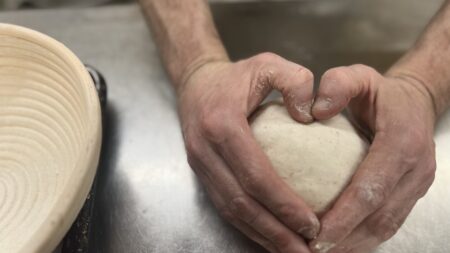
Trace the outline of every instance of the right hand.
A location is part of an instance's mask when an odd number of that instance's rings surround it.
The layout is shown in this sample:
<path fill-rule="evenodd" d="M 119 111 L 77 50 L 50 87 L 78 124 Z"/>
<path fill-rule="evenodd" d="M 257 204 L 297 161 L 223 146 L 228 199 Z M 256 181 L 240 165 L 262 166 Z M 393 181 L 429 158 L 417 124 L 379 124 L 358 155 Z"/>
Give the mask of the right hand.
<path fill-rule="evenodd" d="M 289 113 L 297 121 L 307 123 L 312 121 L 311 110 L 313 95 L 313 74 L 307 69 L 271 53 L 265 53 L 235 63 L 224 61 L 206 63 L 193 72 L 179 89 L 179 110 L 188 159 L 190 165 L 204 185 L 212 200 L 222 216 L 249 237 L 273 253 L 310 253 L 303 238 L 311 239 L 316 236 L 320 228 L 319 220 L 304 201 L 292 191 L 273 169 L 269 160 L 254 139 L 247 119 L 273 88 L 282 92 Z"/>

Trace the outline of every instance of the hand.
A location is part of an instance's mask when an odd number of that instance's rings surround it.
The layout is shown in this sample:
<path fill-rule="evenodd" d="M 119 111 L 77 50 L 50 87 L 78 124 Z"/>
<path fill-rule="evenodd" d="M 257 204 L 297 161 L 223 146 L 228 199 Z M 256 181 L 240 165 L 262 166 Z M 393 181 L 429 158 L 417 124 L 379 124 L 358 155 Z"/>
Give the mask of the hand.
<path fill-rule="evenodd" d="M 301 122 L 312 122 L 311 107 L 313 94 L 313 75 L 309 70 L 273 54 L 266 53 L 234 63 L 227 62 L 213 62 L 203 65 L 187 78 L 187 82 L 179 91 L 179 110 L 188 158 L 190 165 L 204 185 L 211 198 L 223 217 L 245 234 L 271 252 L 296 253 L 306 253 L 310 252 L 302 237 L 311 238 L 317 235 L 319 228 L 318 219 L 311 210 L 277 175 L 271 166 L 270 162 L 253 137 L 247 118 L 269 93 L 273 88 L 281 91 L 286 102 L 289 113 L 295 119 Z"/>
<path fill-rule="evenodd" d="M 317 238 L 310 243 L 311 251 L 319 253 L 366 253 L 393 236 L 405 220 L 417 201 L 424 196 L 434 179 L 435 169 L 435 151 L 433 139 L 433 132 L 436 117 L 432 97 L 418 79 L 412 76 L 390 73 L 384 77 L 369 67 L 362 65 L 354 65 L 347 67 L 340 67 L 329 70 L 323 75 L 318 93 L 312 109 L 313 116 L 320 120 L 329 118 L 337 114 L 347 105 L 352 116 L 361 127 L 369 130 L 372 135 L 372 142 L 367 156 L 360 165 L 349 185 L 341 195 L 331 210 L 321 218 L 321 230 Z"/>

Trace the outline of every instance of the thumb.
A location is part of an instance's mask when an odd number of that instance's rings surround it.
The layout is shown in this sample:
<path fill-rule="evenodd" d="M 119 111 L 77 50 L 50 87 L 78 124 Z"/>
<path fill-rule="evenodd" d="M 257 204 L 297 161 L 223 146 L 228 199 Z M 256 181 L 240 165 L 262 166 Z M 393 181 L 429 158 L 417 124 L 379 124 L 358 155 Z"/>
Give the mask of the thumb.
<path fill-rule="evenodd" d="M 277 55 L 269 53 L 265 53 L 257 56 L 258 60 L 261 61 L 258 75 L 260 80 L 268 82 L 270 87 L 279 91 L 282 93 L 285 105 L 291 117 L 300 122 L 304 123 L 308 123 L 313 121 L 311 110 L 312 105 L 314 77 L 312 72 L 305 67 L 289 61 Z"/>
<path fill-rule="evenodd" d="M 342 111 L 352 99 L 358 99 L 362 98 L 375 100 L 374 95 L 377 88 L 377 84 L 376 80 L 382 76 L 377 71 L 370 67 L 362 64 L 358 64 L 356 65 L 338 67 L 330 69 L 324 73 L 321 79 L 320 84 L 312 109 L 312 114 L 315 119 L 322 120 L 331 118 Z"/>

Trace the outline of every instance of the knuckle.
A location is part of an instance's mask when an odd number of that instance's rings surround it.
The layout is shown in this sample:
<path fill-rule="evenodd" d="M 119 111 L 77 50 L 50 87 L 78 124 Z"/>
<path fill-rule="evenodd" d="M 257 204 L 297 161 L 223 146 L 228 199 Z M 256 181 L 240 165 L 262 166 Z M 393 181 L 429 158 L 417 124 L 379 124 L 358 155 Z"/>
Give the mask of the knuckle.
<path fill-rule="evenodd" d="M 350 67 L 352 67 L 359 70 L 370 74 L 377 73 L 378 73 L 377 70 L 376 71 L 373 67 L 363 64 L 354 64 Z"/>
<path fill-rule="evenodd" d="M 373 210 L 379 207 L 387 197 L 388 194 L 387 189 L 383 184 L 375 181 L 371 181 L 373 182 L 368 182 L 364 184 L 360 184 L 356 187 L 355 192 L 356 199 L 364 208 L 369 210 Z"/>
<path fill-rule="evenodd" d="M 233 223 L 235 220 L 236 219 L 233 213 L 234 212 L 232 212 L 226 207 L 221 207 L 223 208 L 219 208 L 219 214 L 222 218 L 231 223 Z"/>
<path fill-rule="evenodd" d="M 424 197 L 433 183 L 435 178 L 436 168 L 436 161 L 433 157 L 424 168 L 422 174 L 423 172 L 422 179 L 422 187 L 419 187 L 417 194 L 418 198 Z"/>
<path fill-rule="evenodd" d="M 247 174 L 242 181 L 242 185 L 244 189 L 248 192 L 253 195 L 258 195 L 264 191 L 264 184 L 265 180 L 263 174 L 258 172 L 253 171 L 248 173 Z"/>
<path fill-rule="evenodd" d="M 312 71 L 304 67 L 300 66 L 298 70 L 298 74 L 304 82 L 305 83 L 310 81 L 314 79 L 314 75 Z"/>
<path fill-rule="evenodd" d="M 242 214 L 243 213 L 247 213 L 250 208 L 250 204 L 248 198 L 244 196 L 236 196 L 238 197 L 234 197 L 230 200 L 229 205 L 230 210 L 236 215 Z"/>
<path fill-rule="evenodd" d="M 266 52 L 257 55 L 251 58 L 251 62 L 255 67 L 256 74 L 254 78 L 253 82 L 256 82 L 259 86 L 266 87 L 270 87 L 270 84 L 274 82 L 278 72 L 276 71 L 278 70 L 277 65 L 282 59 L 281 57 L 272 53 Z"/>
<path fill-rule="evenodd" d="M 187 157 L 188 162 L 191 166 L 196 166 L 199 161 L 199 157 L 201 157 L 202 149 L 199 141 L 191 134 L 187 134 L 185 138 L 185 146 Z"/>
<path fill-rule="evenodd" d="M 230 127 L 223 119 L 225 118 L 226 112 L 222 112 L 219 110 L 214 110 L 210 111 L 206 111 L 201 114 L 200 122 L 200 126 L 205 137 L 210 140 L 214 142 L 220 142 L 224 137 Z"/>
<path fill-rule="evenodd" d="M 281 59 L 281 57 L 276 54 L 269 52 L 263 52 L 253 57 L 253 58 L 256 62 L 266 64 L 264 63 L 269 63 L 275 61 L 277 61 Z"/>
<path fill-rule="evenodd" d="M 189 157 L 193 157 L 191 158 L 198 157 L 200 154 L 200 146 L 196 140 L 189 139 L 185 141 L 185 144 L 188 158 Z"/>
<path fill-rule="evenodd" d="M 305 79 L 310 80 L 314 79 L 314 73 L 310 70 L 308 68 L 302 67 L 301 69 Z"/>
<path fill-rule="evenodd" d="M 405 134 L 406 134 L 405 139 L 408 146 L 405 153 L 410 156 L 416 156 L 421 154 L 425 151 L 428 146 L 426 143 L 425 134 L 424 132 L 418 129 L 413 128 L 409 128 L 411 129 L 407 130 Z"/>
<path fill-rule="evenodd" d="M 255 209 L 253 204 L 249 198 L 245 196 L 240 196 L 232 198 L 229 204 L 229 209 L 233 214 L 235 217 L 239 217 L 242 220 L 250 225 L 253 225 L 260 215 L 261 213 L 257 210 L 260 210 L 256 208 Z"/>
<path fill-rule="evenodd" d="M 427 134 L 422 130 L 414 128 L 405 128 L 409 130 L 407 130 L 401 135 L 401 139 L 398 144 L 403 148 L 400 149 L 402 154 L 405 158 L 406 163 L 414 165 L 427 154 L 434 153 L 434 144 L 433 140 L 429 138 Z"/>
<path fill-rule="evenodd" d="M 286 231 L 275 231 L 268 235 L 267 234 L 268 239 L 282 252 L 285 252 L 287 248 L 289 248 L 290 245 L 292 241 L 292 239 Z"/>
<path fill-rule="evenodd" d="M 320 87 L 322 88 L 321 92 L 324 92 L 333 87 L 329 85 L 346 83 L 349 81 L 349 76 L 348 76 L 346 67 L 337 67 L 327 70 L 323 75 L 322 79 L 324 82 L 322 83 L 326 85 Z"/>
<path fill-rule="evenodd" d="M 207 133 L 211 133 L 215 134 L 220 124 L 219 123 L 219 113 L 213 111 L 209 111 L 205 110 L 201 113 L 200 118 L 200 126 L 203 131 Z"/>
<path fill-rule="evenodd" d="M 283 204 L 278 208 L 278 212 L 277 216 L 282 220 L 287 221 L 292 220 L 295 216 L 297 212 L 297 210 L 292 205 L 288 204 Z"/>
<path fill-rule="evenodd" d="M 369 224 L 368 228 L 372 235 L 376 237 L 377 239 L 381 241 L 385 241 L 389 239 L 396 234 L 400 227 L 400 224 L 396 219 L 393 213 L 391 212 L 384 212 L 378 216 L 370 223 Z"/>
<path fill-rule="evenodd" d="M 436 165 L 436 160 L 433 156 L 433 158 L 430 158 L 428 162 L 427 160 L 424 170 L 424 176 L 426 179 L 430 179 L 432 181 L 430 182 L 431 184 L 434 180 L 436 171 L 437 163 Z"/>
<path fill-rule="evenodd" d="M 255 83 L 262 88 L 259 89 L 266 89 L 271 86 L 271 85 L 274 81 L 276 74 L 277 74 L 275 68 L 273 67 L 269 64 L 269 65 L 262 65 L 256 73 L 255 78 L 253 82 L 257 82 Z"/>

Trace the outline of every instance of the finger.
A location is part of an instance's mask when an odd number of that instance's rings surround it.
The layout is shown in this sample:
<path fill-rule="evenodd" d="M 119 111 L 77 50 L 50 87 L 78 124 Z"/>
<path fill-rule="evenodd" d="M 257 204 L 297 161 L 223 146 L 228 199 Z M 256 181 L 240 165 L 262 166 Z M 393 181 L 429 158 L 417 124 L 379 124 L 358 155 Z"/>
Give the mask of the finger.
<path fill-rule="evenodd" d="M 368 252 L 389 239 L 397 232 L 419 199 L 424 196 L 434 179 L 434 171 L 432 162 L 428 166 L 426 162 L 418 168 L 408 173 L 402 178 L 390 196 L 388 201 L 379 209 L 362 222 L 345 240 L 337 245 L 335 249 L 330 250 L 328 253 L 354 252 Z"/>
<path fill-rule="evenodd" d="M 313 212 L 303 200 L 293 192 L 291 188 L 277 175 L 269 160 L 253 137 L 250 128 L 245 118 L 230 124 L 219 126 L 209 133 L 215 135 L 208 138 L 215 141 L 214 146 L 226 162 L 244 190 L 251 196 L 268 209 L 289 228 L 305 237 L 310 239 L 317 235 L 320 225 L 318 219 Z"/>
<path fill-rule="evenodd" d="M 382 211 L 378 212 L 370 217 L 366 221 L 362 223 L 341 243 L 334 249 L 330 250 L 328 253 L 369 252 L 393 236 L 404 222 L 414 206 L 417 200 L 411 200 L 407 203 L 403 202 L 399 203 L 389 203 L 389 207 Z"/>
<path fill-rule="evenodd" d="M 303 123 L 308 123 L 314 121 L 311 112 L 313 93 L 313 84 L 314 80 L 313 73 L 309 70 L 307 68 L 286 60 L 279 56 L 269 53 L 265 53 L 255 57 L 254 59 L 259 67 L 254 80 L 255 84 L 254 87 L 269 86 L 280 91 L 282 94 L 289 114 L 296 120 Z"/>
<path fill-rule="evenodd" d="M 297 235 L 279 221 L 263 207 L 244 192 L 239 183 L 231 172 L 224 161 L 209 147 L 202 147 L 203 155 L 198 159 L 191 159 L 191 163 L 195 164 L 197 168 L 195 171 L 206 187 L 213 201 L 223 217 L 241 228 L 246 229 L 243 232 L 251 236 L 251 238 L 258 242 L 263 246 L 267 248 L 271 245 L 280 252 L 293 253 L 310 253 L 309 249 L 301 237 Z M 260 236 L 266 239 L 263 240 Z"/>
<path fill-rule="evenodd" d="M 308 253 L 310 252 L 306 244 L 301 237 L 279 222 L 272 214 L 262 207 L 255 201 L 251 198 L 247 196 L 238 196 L 232 198 L 227 207 L 231 214 L 239 219 L 246 224 L 251 227 L 270 241 L 278 251 L 289 253 Z"/>
<path fill-rule="evenodd" d="M 202 182 L 215 206 L 220 210 L 221 209 L 220 215 L 246 236 L 263 247 L 267 250 L 272 253 L 279 253 L 275 246 L 269 240 L 247 224 L 235 216 L 232 211 L 231 212 L 227 205 L 227 202 L 217 190 L 213 186 L 209 180 L 202 171 L 196 171 L 197 175 Z"/>
<path fill-rule="evenodd" d="M 274 245 L 267 239 L 258 233 L 252 228 L 245 223 L 235 218 L 231 219 L 233 220 L 226 220 L 229 222 L 236 228 L 246 236 L 250 239 L 258 244 L 267 250 L 272 253 L 280 253 Z"/>
<path fill-rule="evenodd" d="M 351 182 L 338 199 L 330 211 L 325 214 L 321 221 L 322 227 L 318 236 L 311 244 L 316 252 L 327 252 L 326 249 L 340 242 L 350 234 L 364 219 L 383 205 L 403 175 L 412 169 L 411 161 L 398 154 L 400 148 L 396 147 L 396 141 L 394 137 L 389 138 L 393 142 L 387 141 L 383 135 L 376 135 L 368 154 L 361 164 L 353 177 Z"/>
<path fill-rule="evenodd" d="M 345 108 L 351 99 L 365 98 L 366 103 L 371 103 L 374 99 L 375 90 L 377 89 L 375 80 L 381 76 L 373 69 L 367 66 L 358 64 L 346 67 L 339 67 L 333 68 L 325 72 L 321 79 L 320 84 L 312 109 L 312 113 L 315 119 L 321 120 L 330 118 L 337 114 Z"/>

